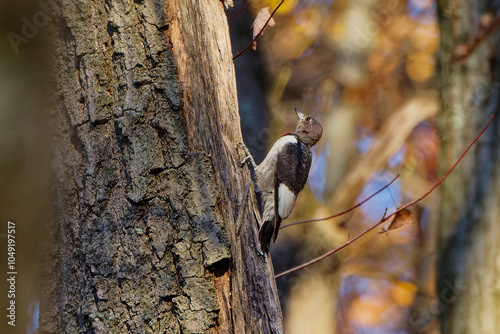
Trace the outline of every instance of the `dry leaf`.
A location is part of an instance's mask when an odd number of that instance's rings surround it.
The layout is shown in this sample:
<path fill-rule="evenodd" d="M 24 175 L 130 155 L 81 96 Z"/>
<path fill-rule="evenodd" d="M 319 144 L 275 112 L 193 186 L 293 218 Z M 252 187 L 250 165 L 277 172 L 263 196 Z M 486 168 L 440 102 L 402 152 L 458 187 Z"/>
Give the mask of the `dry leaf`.
<path fill-rule="evenodd" d="M 408 209 L 404 209 L 404 210 L 397 212 L 393 220 L 387 225 L 382 229 L 383 230 L 377 233 L 381 234 L 387 232 L 391 230 L 397 229 L 401 227 L 406 225 L 413 224 L 413 217 L 412 212 Z"/>
<path fill-rule="evenodd" d="M 253 23 L 251 28 L 253 29 L 253 37 L 254 39 L 265 26 L 267 21 L 271 16 L 269 9 L 269 7 L 263 7 L 259 12 Z M 273 18 L 272 17 L 267 25 L 268 26 L 273 27 L 275 26 L 275 22 Z M 257 42 L 255 41 L 254 40 L 253 48 L 255 51 L 257 46 Z"/>

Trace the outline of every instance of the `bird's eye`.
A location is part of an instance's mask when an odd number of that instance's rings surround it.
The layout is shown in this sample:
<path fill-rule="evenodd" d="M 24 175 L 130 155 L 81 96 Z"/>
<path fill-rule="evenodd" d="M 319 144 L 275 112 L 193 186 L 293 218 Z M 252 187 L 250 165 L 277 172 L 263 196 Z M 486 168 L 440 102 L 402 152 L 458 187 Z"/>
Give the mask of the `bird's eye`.
<path fill-rule="evenodd" d="M 304 120 L 309 121 L 312 119 L 309 117 L 308 117 Z"/>

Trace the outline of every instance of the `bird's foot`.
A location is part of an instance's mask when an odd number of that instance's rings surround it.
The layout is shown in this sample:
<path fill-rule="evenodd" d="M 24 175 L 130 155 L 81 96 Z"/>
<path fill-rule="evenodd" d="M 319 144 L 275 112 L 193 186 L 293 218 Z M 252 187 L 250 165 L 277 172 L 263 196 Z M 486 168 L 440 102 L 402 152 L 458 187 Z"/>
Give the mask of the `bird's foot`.
<path fill-rule="evenodd" d="M 254 169 L 256 166 L 255 162 L 253 158 L 253 157 L 248 149 L 244 143 L 238 143 L 238 147 L 242 148 L 245 153 L 245 157 L 240 163 L 239 161 L 239 166 L 240 168 L 244 167 L 245 164 L 249 162 L 252 166 Z"/>

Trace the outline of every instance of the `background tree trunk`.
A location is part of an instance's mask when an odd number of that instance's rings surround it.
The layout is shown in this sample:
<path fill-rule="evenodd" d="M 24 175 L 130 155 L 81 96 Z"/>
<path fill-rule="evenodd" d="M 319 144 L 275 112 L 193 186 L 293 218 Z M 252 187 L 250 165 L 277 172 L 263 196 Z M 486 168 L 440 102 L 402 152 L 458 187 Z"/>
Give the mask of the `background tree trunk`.
<path fill-rule="evenodd" d="M 282 333 L 282 318 L 270 258 L 259 257 L 255 250 L 256 221 L 251 210 L 239 208 L 250 173 L 238 167 L 236 145 L 241 139 L 233 64 L 226 18 L 222 2 L 217 0 L 155 0 L 112 2 L 103 1 L 77 2 L 63 0 L 61 4 L 56 47 L 57 89 L 54 122 L 56 139 L 54 188 L 55 192 L 54 224 L 51 228 L 50 256 L 47 261 L 40 319 L 42 332 L 49 333 L 179 333 Z M 239 236 L 235 227 L 240 213 L 244 225 Z"/>
<path fill-rule="evenodd" d="M 442 333 L 495 333 L 500 326 L 500 286 L 498 282 L 500 243 L 499 207 L 500 203 L 500 145 L 499 80 L 500 69 L 499 65 L 498 32 L 488 35 L 486 31 L 498 23 L 498 1 L 439 1 L 439 16 L 441 32 L 440 69 L 442 108 L 440 119 L 442 134 L 442 171 L 448 169 L 487 121 L 492 113 L 496 115 L 492 125 L 462 163 L 441 186 L 441 209 L 438 234 L 438 296 L 440 303 Z"/>

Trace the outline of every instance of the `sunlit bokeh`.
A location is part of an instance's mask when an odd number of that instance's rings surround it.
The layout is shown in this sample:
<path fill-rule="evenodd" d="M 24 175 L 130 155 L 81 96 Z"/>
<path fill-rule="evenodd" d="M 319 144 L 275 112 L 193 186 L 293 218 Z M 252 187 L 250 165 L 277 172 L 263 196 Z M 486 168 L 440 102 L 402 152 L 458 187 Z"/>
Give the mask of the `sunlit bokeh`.
<path fill-rule="evenodd" d="M 295 123 L 293 107 L 297 107 L 321 121 L 325 131 L 322 139 L 314 150 L 314 160 L 307 189 L 301 194 L 289 222 L 328 216 L 344 210 L 372 195 L 399 174 L 400 178 L 395 183 L 353 212 L 334 220 L 298 225 L 284 229 L 272 249 L 276 273 L 292 267 L 334 248 L 373 225 L 400 206 L 422 195 L 435 181 L 439 143 L 434 120 L 437 110 L 436 55 L 439 43 L 439 31 L 436 16 L 436 3 L 432 0 L 418 0 L 358 1 L 299 0 L 285 2 L 275 15 L 276 27 L 267 29 L 259 41 L 258 50 L 247 56 L 261 65 L 269 123 L 255 123 L 254 127 L 263 127 L 261 144 L 249 149 L 264 155 L 268 148 L 283 132 L 293 130 Z M 278 280 L 287 333 L 304 333 L 304 328 L 310 328 L 310 333 L 432 333 L 436 327 L 436 314 L 426 310 L 435 304 L 433 240 L 436 198 L 434 194 L 409 210 L 414 223 L 380 234 L 382 227 L 357 241 L 329 260 Z M 239 88 L 245 89 L 244 82 L 251 73 L 252 67 L 237 67 L 247 60 L 235 59 Z M 253 0 L 248 15 L 253 18 L 262 7 L 276 8 L 280 1 Z M 240 23 L 237 16 L 230 24 L 230 30 L 236 30 Z M 249 111 L 241 108 L 242 118 Z M 244 34 L 232 38 L 245 39 Z"/>

